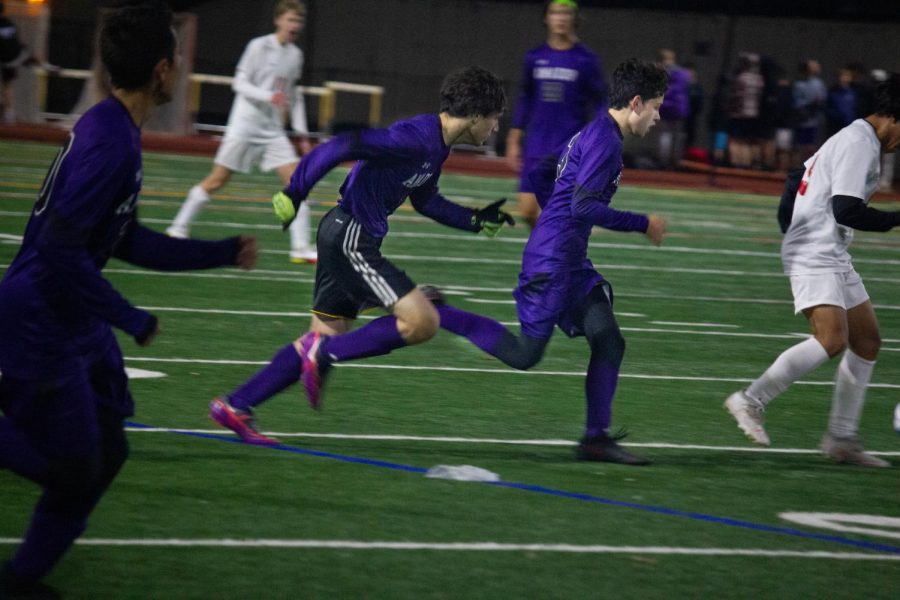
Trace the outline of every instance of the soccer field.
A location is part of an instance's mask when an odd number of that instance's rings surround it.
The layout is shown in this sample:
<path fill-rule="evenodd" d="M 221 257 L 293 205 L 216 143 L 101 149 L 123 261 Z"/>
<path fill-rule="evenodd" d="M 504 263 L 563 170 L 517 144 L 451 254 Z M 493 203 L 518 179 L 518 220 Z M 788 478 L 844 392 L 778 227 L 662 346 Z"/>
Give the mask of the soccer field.
<path fill-rule="evenodd" d="M 613 286 L 627 350 L 614 408 L 614 427 L 628 427 L 626 445 L 654 462 L 645 468 L 575 462 L 573 448 L 583 423 L 583 377 L 589 352 L 585 341 L 556 334 L 543 361 L 532 372 L 515 372 L 444 331 L 429 343 L 342 366 L 331 373 L 321 413 L 310 410 L 297 386 L 257 410 L 261 427 L 285 443 L 273 448 L 245 446 L 207 419 L 207 402 L 241 382 L 307 327 L 314 268 L 289 264 L 286 241 L 267 203 L 277 184 L 275 175 L 237 176 L 203 212 L 192 234 L 205 239 L 252 231 L 263 247 L 258 269 L 163 274 L 111 260 L 105 275 L 133 302 L 159 316 L 163 333 L 148 349 L 120 336 L 138 408 L 130 430 L 131 458 L 92 517 L 88 531 L 47 580 L 75 598 L 896 598 L 900 574 L 900 470 L 852 468 L 830 463 L 815 450 L 827 422 L 835 361 L 831 361 L 773 402 L 766 417 L 772 448 L 752 447 L 721 406 L 726 396 L 760 374 L 781 351 L 808 334 L 805 319 L 795 316 L 778 255 L 780 240 L 773 197 L 632 187 L 624 180 L 614 206 L 666 216 L 670 234 L 657 249 L 642 236 L 596 231 L 590 257 Z M 527 229 L 521 225 L 492 240 L 439 226 L 403 206 L 394 218 L 383 251 L 418 282 L 439 285 L 453 304 L 517 325 L 512 296 Z M 859 232 L 851 251 L 876 307 L 885 340 L 860 427 L 867 448 L 900 466 L 900 441 L 890 422 L 900 387 L 900 237 Z M 12 260 L 55 146 L 0 141 L 0 263 L 5 269 Z M 162 231 L 189 188 L 209 171 L 210 158 L 146 154 L 140 215 L 144 223 Z M 10 556 L 26 525 L 38 488 L 0 470 L 0 561 Z M 441 192 L 460 203 L 479 204 L 514 194 L 514 180 L 443 175 Z M 500 475 L 499 484 L 426 479 L 423 471 L 437 464 L 478 466 Z M 337 170 L 314 190 L 314 222 L 332 203 L 345 170 Z M 829 513 L 839 529 L 785 519 L 785 513 Z"/>

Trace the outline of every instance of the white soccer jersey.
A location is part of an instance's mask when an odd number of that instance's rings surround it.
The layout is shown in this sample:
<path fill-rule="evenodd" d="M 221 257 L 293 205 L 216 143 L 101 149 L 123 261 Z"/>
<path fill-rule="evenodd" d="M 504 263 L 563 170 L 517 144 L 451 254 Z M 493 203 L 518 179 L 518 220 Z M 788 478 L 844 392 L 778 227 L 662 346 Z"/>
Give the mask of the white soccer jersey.
<path fill-rule="evenodd" d="M 796 196 L 791 223 L 782 243 L 782 260 L 786 275 L 847 272 L 852 269 L 851 258 L 847 250 L 853 238 L 853 229 L 837 223 L 834 216 L 832 198 L 839 195 L 859 198 L 867 203 L 877 187 L 880 176 L 881 145 L 872 126 L 866 120 L 858 119 L 827 140 L 814 156 L 805 162 L 806 171 Z"/>
<path fill-rule="evenodd" d="M 293 128 L 298 132 L 307 133 L 305 113 L 302 94 L 295 94 L 295 87 L 301 73 L 303 56 L 301 50 L 291 43 L 280 45 L 274 33 L 250 40 L 237 66 L 232 88 L 236 94 L 229 117 L 225 138 L 237 138 L 255 143 L 265 143 L 284 134 L 283 116 L 281 110 L 272 105 L 271 98 L 274 93 L 280 91 L 288 95 L 290 103 L 296 107 L 291 111 Z"/>

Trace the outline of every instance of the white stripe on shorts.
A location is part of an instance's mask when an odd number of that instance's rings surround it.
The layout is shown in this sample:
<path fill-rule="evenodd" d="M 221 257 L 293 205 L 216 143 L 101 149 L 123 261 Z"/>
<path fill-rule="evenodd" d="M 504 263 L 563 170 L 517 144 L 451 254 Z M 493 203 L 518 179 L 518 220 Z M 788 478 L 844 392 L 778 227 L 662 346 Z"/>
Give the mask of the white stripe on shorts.
<path fill-rule="evenodd" d="M 358 221 L 352 219 L 346 230 L 343 246 L 344 253 L 353 267 L 363 278 L 385 307 L 389 307 L 396 303 L 398 299 L 397 295 L 384 278 L 373 268 L 367 263 L 362 255 L 357 249 L 361 226 Z"/>

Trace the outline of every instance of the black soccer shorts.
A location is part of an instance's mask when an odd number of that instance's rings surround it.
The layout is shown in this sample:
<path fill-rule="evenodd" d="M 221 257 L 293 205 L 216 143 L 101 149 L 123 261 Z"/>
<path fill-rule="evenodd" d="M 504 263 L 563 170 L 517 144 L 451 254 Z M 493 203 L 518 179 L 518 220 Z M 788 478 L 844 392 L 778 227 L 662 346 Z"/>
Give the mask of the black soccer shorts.
<path fill-rule="evenodd" d="M 355 319 L 361 310 L 376 307 L 390 308 L 401 298 L 414 289 L 416 285 L 405 272 L 399 269 L 381 254 L 380 248 L 382 240 L 369 235 L 359 222 L 338 206 L 327 213 L 319 223 L 317 235 L 318 260 L 315 280 L 313 312 L 321 316 L 351 319 Z"/>

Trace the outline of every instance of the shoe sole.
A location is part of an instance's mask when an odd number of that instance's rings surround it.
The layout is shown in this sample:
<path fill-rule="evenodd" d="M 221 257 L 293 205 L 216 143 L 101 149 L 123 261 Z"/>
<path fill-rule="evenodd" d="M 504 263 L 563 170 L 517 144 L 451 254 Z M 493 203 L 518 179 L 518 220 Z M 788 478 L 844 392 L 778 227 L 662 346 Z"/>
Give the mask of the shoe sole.
<path fill-rule="evenodd" d="M 279 445 L 280 441 L 274 438 L 270 438 L 249 429 L 221 401 L 214 401 L 210 406 L 209 418 L 222 427 L 230 430 L 239 436 L 243 442 L 255 445 Z"/>
<path fill-rule="evenodd" d="M 730 405 L 731 395 L 723 404 L 724 409 L 733 417 L 737 425 L 747 438 L 759 445 L 770 447 L 771 443 L 767 435 L 764 437 L 758 437 L 753 430 L 742 422 L 741 414 L 742 414 L 746 411 L 742 408 L 734 408 Z"/>
<path fill-rule="evenodd" d="M 293 264 L 317 264 L 318 260 L 310 258 L 295 258 L 291 257 L 293 258 L 289 258 L 289 262 Z"/>

